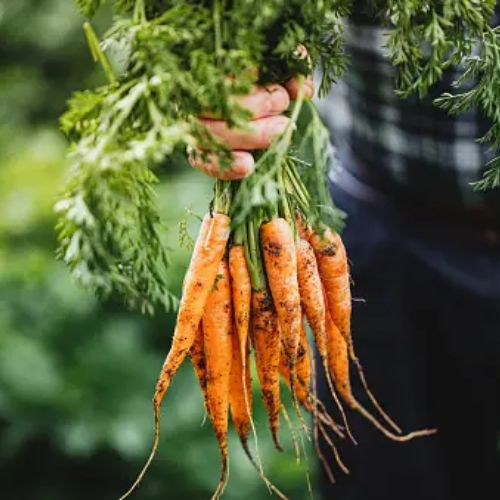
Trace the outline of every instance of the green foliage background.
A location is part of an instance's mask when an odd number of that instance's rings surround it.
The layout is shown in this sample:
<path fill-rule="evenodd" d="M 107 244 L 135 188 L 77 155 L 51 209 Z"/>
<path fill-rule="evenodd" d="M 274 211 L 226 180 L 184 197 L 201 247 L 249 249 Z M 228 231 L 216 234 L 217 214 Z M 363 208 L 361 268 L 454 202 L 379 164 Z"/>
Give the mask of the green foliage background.
<path fill-rule="evenodd" d="M 53 204 L 65 174 L 65 140 L 58 130 L 57 120 L 71 91 L 101 82 L 104 74 L 93 67 L 81 28 L 82 20 L 70 0 L 0 0 L 0 144 L 0 479 L 3 499 L 113 499 L 127 488 L 148 454 L 152 435 L 151 398 L 156 377 L 169 344 L 175 315 L 160 313 L 153 319 L 129 312 L 118 302 L 101 303 L 70 281 L 66 268 L 56 260 Z M 208 422 L 203 425 L 202 401 L 188 362 L 182 369 L 164 403 L 161 450 L 135 499 L 208 499 L 218 477 L 218 451 Z M 209 201 L 212 182 L 182 165 L 163 169 L 158 194 L 165 224 L 164 243 L 173 250 L 168 284 L 178 292 L 190 253 L 179 245 L 178 222 L 185 217 L 185 207 L 202 214 Z M 256 420 L 262 454 L 269 477 L 293 499 L 307 498 L 304 466 L 296 466 L 289 442 L 287 454 L 273 452 L 259 396 L 255 391 Z M 230 480 L 225 499 L 263 499 L 269 494 L 247 461 L 233 436 Z M 197 221 L 190 216 L 188 228 L 192 236 L 196 233 Z"/>

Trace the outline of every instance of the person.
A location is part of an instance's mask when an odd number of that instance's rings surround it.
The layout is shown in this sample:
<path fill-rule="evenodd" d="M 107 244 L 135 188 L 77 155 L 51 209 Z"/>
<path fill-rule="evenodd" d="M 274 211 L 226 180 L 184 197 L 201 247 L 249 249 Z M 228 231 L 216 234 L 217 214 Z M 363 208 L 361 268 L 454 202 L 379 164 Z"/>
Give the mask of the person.
<path fill-rule="evenodd" d="M 431 100 L 446 90 L 457 75 L 450 69 L 424 100 L 413 97 L 401 99 L 394 94 L 395 72 L 383 52 L 383 34 L 374 21 L 359 13 L 351 18 L 346 43 L 351 59 L 350 69 L 330 97 L 321 106 L 322 113 L 331 130 L 342 169 L 332 173 L 331 191 L 335 203 L 349 215 L 343 237 L 349 255 L 353 285 L 353 333 L 355 345 L 370 385 L 388 413 L 407 431 L 436 426 L 438 434 L 403 444 L 389 441 L 355 413 L 348 416 L 359 446 L 341 446 L 342 455 L 351 472 L 348 477 L 338 472 L 336 485 L 322 478 L 323 497 L 343 500 L 447 500 L 500 498 L 500 189 L 480 193 L 470 185 L 480 178 L 491 153 L 475 140 L 487 130 L 488 124 L 477 111 L 453 118 L 434 106 Z M 255 165 L 250 151 L 267 147 L 275 136 L 283 131 L 288 119 L 282 115 L 296 94 L 296 80 L 285 84 L 259 88 L 240 101 L 253 112 L 252 130 L 231 130 L 222 122 L 201 117 L 204 125 L 234 151 L 234 162 L 229 170 L 221 171 L 215 157 L 192 156 L 193 166 L 212 176 L 235 179 L 250 175 Z M 334 407 L 325 384 L 320 383 L 321 397 Z M 354 391 L 361 396 L 362 389 L 353 371 Z M 312 82 L 307 83 L 307 94 L 312 96 Z"/>

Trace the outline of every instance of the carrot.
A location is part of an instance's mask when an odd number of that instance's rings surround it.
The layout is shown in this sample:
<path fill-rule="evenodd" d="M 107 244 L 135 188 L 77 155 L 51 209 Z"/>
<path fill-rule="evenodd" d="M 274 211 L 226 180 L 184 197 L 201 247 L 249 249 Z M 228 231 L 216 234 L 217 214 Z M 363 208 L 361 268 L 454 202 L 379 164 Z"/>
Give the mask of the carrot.
<path fill-rule="evenodd" d="M 260 231 L 265 267 L 271 292 L 275 305 L 277 313 L 286 355 L 293 375 L 297 358 L 297 353 L 300 340 L 301 320 L 301 309 L 299 289 L 297 275 L 297 260 L 293 232 L 287 221 L 281 218 L 274 218 L 269 222 L 261 225 Z"/>
<path fill-rule="evenodd" d="M 218 441 L 222 462 L 220 479 L 212 499 L 218 499 L 223 492 L 228 476 L 228 444 L 227 439 L 230 381 L 232 354 L 232 308 L 230 278 L 227 262 L 223 259 L 219 265 L 217 279 L 206 303 L 203 319 L 204 342 L 207 374 L 207 402 L 209 416 Z"/>
<path fill-rule="evenodd" d="M 260 248 L 259 226 L 260 222 L 256 220 L 249 220 L 247 224 L 236 229 L 233 240 L 238 245 L 243 245 L 246 267 L 251 283 L 251 313 L 250 317 L 251 327 L 250 331 L 251 339 L 254 345 L 258 375 L 265 388 L 263 395 L 266 408 L 274 441 L 279 446 L 277 435 L 279 424 L 279 410 L 280 406 L 278 362 L 272 363 L 272 355 L 270 363 L 261 361 L 261 354 L 263 350 L 260 346 L 261 333 L 254 335 L 254 331 L 264 330 L 272 335 L 277 335 L 278 341 L 277 355 L 279 358 L 279 327 L 273 301 L 267 288 Z M 252 461 L 270 492 L 274 492 L 279 498 L 286 499 L 285 495 L 269 481 L 265 474 L 260 457 L 256 430 L 250 413 L 250 422 L 255 443 L 256 462 Z M 264 358 L 268 355 L 269 351 L 265 351 Z M 277 382 L 272 382 L 274 377 Z M 256 344 L 255 337 L 258 339 Z"/>
<path fill-rule="evenodd" d="M 254 349 L 257 372 L 262 392 L 263 401 L 268 417 L 273 440 L 277 449 L 283 451 L 279 441 L 279 414 L 281 406 L 280 398 L 279 375 L 280 352 L 281 352 L 280 332 L 277 315 L 273 300 L 268 289 L 254 291 L 252 295 L 252 338 Z"/>
<path fill-rule="evenodd" d="M 307 427 L 302 417 L 296 397 L 295 383 L 296 377 L 296 366 L 302 319 L 299 289 L 297 275 L 297 258 L 295 248 L 294 237 L 292 229 L 286 220 L 282 218 L 275 218 L 259 227 L 265 267 L 271 292 L 276 309 L 285 353 L 290 369 L 290 380 L 294 405 L 297 413 L 304 429 L 307 434 Z"/>
<path fill-rule="evenodd" d="M 249 350 L 247 345 L 244 356 L 244 365 L 242 362 L 240 344 L 240 340 L 233 328 L 232 343 L 232 356 L 229 397 L 232 420 L 243 447 L 248 456 L 252 460 L 251 454 L 248 448 L 248 436 L 251 424 L 251 404 L 252 399 L 251 388 L 251 378 L 248 361 L 249 361 Z"/>
<path fill-rule="evenodd" d="M 208 213 L 203 219 L 184 282 L 183 293 L 181 300 L 171 347 L 163 365 L 157 382 L 153 400 L 154 422 L 154 437 L 151 453 L 137 478 L 129 489 L 119 500 L 124 500 L 138 486 L 154 457 L 159 443 L 160 427 L 160 405 L 176 372 L 188 353 L 195 339 L 208 297 L 215 280 L 221 260 L 224 254 L 230 232 L 230 217 L 220 213 L 214 213 L 211 217 Z"/>
<path fill-rule="evenodd" d="M 309 241 L 309 240 L 313 234 L 312 228 L 304 221 L 304 219 L 300 213 L 296 213 L 296 215 L 295 219 L 296 225 L 300 238 L 304 240 Z"/>
<path fill-rule="evenodd" d="M 207 377 L 206 362 L 204 348 L 204 337 L 202 323 L 200 322 L 196 336 L 190 350 L 191 361 L 201 389 L 204 400 L 205 411 L 208 413 L 207 394 Z"/>
<path fill-rule="evenodd" d="M 316 255 L 321 278 L 326 294 L 328 307 L 332 319 L 338 327 L 347 342 L 350 343 L 351 319 L 351 295 L 348 268 L 345 249 L 338 234 L 326 229 L 323 235 L 313 234 L 310 238 L 310 242 L 314 249 Z"/>
<path fill-rule="evenodd" d="M 298 271 L 298 279 L 300 295 L 305 314 L 314 336 L 315 341 L 324 369 L 326 378 L 333 398 L 342 416 L 346 430 L 352 441 L 356 443 L 350 431 L 346 416 L 336 392 L 331 379 L 328 367 L 327 341 L 325 321 L 326 307 L 322 284 L 314 251 L 310 243 L 303 239 L 299 239 L 296 244 Z"/>
<path fill-rule="evenodd" d="M 229 262 L 231 278 L 235 325 L 239 339 L 239 344 L 241 351 L 240 356 L 243 363 L 247 357 L 247 340 L 249 329 L 251 300 L 252 290 L 250 277 L 246 262 L 244 245 L 233 245 L 229 252 Z"/>
<path fill-rule="evenodd" d="M 243 396 L 242 398 L 234 396 L 235 412 L 240 415 L 235 418 L 241 423 L 235 423 L 242 445 L 249 459 L 254 462 L 248 447 L 247 438 L 250 425 L 257 440 L 252 418 L 251 409 L 251 396 L 249 359 L 249 349 L 248 340 L 250 317 L 252 286 L 245 255 L 245 247 L 241 244 L 233 241 L 233 245 L 229 252 L 229 266 L 231 278 L 232 295 L 234 315 L 234 321 L 236 332 L 236 341 L 233 341 L 233 367 L 240 367 L 234 369 L 232 375 L 231 395 L 235 390 Z M 242 379 L 238 382 L 235 378 L 237 372 Z M 234 351 L 236 345 L 239 350 L 239 354 Z M 234 359 L 237 354 L 239 359 Z M 233 402 L 230 407 L 233 408 Z M 235 417 L 233 413 L 233 422 Z"/>
<path fill-rule="evenodd" d="M 310 400 L 309 395 L 310 397 L 309 391 L 311 380 L 311 362 L 309 350 L 309 346 L 305 329 L 303 322 L 301 325 L 300 341 L 297 353 L 296 373 L 298 382 L 296 389 L 296 395 L 299 402 L 307 405 Z M 285 352 L 282 351 L 282 355 L 280 358 L 280 373 L 288 385 L 291 385 L 290 368 L 288 361 L 288 357 Z"/>
<path fill-rule="evenodd" d="M 214 213 L 213 217 L 205 216 L 200 234 L 195 246 L 190 264 L 185 279 L 182 299 L 180 305 L 171 349 L 165 361 L 156 389 L 155 398 L 156 406 L 159 405 L 165 394 L 175 373 L 192 345 L 210 293 L 216 278 L 229 236 L 230 219 L 226 215 Z"/>
<path fill-rule="evenodd" d="M 327 348 L 325 324 L 325 305 L 321 282 L 314 252 L 310 244 L 305 239 L 299 239 L 296 244 L 297 260 L 297 271 L 299 290 L 301 300 L 305 315 L 313 333 L 317 349 L 321 357 L 326 357 L 327 353 Z"/>
<path fill-rule="evenodd" d="M 436 429 L 418 431 L 403 435 L 396 435 L 387 429 L 370 413 L 357 401 L 352 392 L 349 373 L 349 360 L 348 345 L 341 333 L 333 321 L 329 313 L 326 314 L 326 322 L 328 345 L 328 353 L 329 365 L 332 377 L 340 394 L 349 407 L 358 412 L 369 421 L 382 433 L 387 437 L 395 441 L 403 442 L 418 437 L 431 435 L 435 433 Z"/>
<path fill-rule="evenodd" d="M 388 416 L 371 391 L 367 383 L 362 366 L 355 353 L 351 331 L 351 320 L 352 304 L 349 269 L 346 250 L 339 234 L 327 229 L 322 236 L 312 234 L 310 241 L 316 253 L 321 277 L 326 293 L 328 308 L 333 321 L 338 327 L 348 346 L 350 357 L 356 366 L 360 379 L 369 398 L 374 406 L 385 421 L 398 433 L 402 432 L 399 426 Z"/>

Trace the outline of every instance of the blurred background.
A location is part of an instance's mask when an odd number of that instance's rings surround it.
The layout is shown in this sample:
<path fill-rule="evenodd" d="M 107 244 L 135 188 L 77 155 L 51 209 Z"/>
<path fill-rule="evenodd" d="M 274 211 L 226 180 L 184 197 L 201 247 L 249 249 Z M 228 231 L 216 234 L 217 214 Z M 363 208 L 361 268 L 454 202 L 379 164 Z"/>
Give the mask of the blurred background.
<path fill-rule="evenodd" d="M 83 22 L 71 0 L 0 0 L 0 225 L 0 481 L 3 498 L 21 500 L 114 499 L 124 492 L 136 475 L 149 452 L 152 436 L 151 398 L 156 378 L 169 345 L 176 314 L 159 313 L 154 319 L 127 310 L 118 302 L 98 303 L 93 296 L 73 283 L 63 265 L 55 259 L 54 203 L 65 174 L 65 140 L 58 128 L 58 120 L 72 91 L 103 83 L 104 77 L 91 60 L 81 27 Z M 206 421 L 196 380 L 187 361 L 163 404 L 163 427 L 159 454 L 134 499 L 208 499 L 216 484 L 219 472 L 218 451 L 210 426 Z M 210 199 L 212 182 L 183 165 L 162 167 L 159 201 L 165 224 L 165 242 L 171 249 L 170 287 L 178 292 L 190 252 L 179 245 L 179 221 L 188 220 L 191 235 L 196 235 L 197 220 L 186 214 L 186 207 L 202 215 Z M 284 455 L 273 451 L 259 394 L 254 392 L 256 421 L 266 473 L 292 499 L 307 498 L 306 464 L 296 465 L 289 441 Z M 265 498 L 269 494 L 231 435 L 231 477 L 225 496 L 228 500 Z M 98 32 L 107 24 L 105 11 L 95 24 Z"/>

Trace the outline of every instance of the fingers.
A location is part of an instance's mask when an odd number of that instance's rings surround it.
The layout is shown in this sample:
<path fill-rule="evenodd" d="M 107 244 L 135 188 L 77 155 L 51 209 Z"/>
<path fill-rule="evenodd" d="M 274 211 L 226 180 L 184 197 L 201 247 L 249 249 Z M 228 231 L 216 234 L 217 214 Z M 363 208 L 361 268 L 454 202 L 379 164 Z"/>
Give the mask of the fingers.
<path fill-rule="evenodd" d="M 248 95 L 235 97 L 234 101 L 251 113 L 252 119 L 256 119 L 280 114 L 287 110 L 290 103 L 290 97 L 286 89 L 282 86 L 278 84 L 270 84 L 265 86 L 258 86 Z M 215 118 L 213 114 L 206 112 L 202 114 L 202 118 L 206 118 L 211 119 Z"/>
<path fill-rule="evenodd" d="M 269 147 L 275 137 L 283 133 L 290 120 L 285 116 L 279 115 L 259 119 L 249 122 L 247 129 L 243 129 L 229 128 L 226 122 L 218 120 L 201 119 L 200 121 L 207 129 L 214 136 L 223 144 L 228 148 L 232 150 L 247 150 L 245 151 L 265 149 Z"/>
<path fill-rule="evenodd" d="M 285 87 L 289 94 L 291 99 L 294 100 L 297 98 L 300 88 L 300 84 L 299 80 L 295 77 L 293 77 L 285 83 Z M 308 77 L 303 80 L 304 90 L 304 97 L 307 99 L 311 99 L 314 95 L 314 83 L 312 77 Z"/>
<path fill-rule="evenodd" d="M 192 166 L 210 176 L 225 180 L 236 180 L 244 178 L 253 172 L 255 165 L 254 159 L 249 151 L 265 149 L 269 147 L 274 139 L 284 132 L 289 122 L 288 118 L 282 115 L 288 108 L 290 104 L 290 99 L 296 99 L 299 93 L 300 85 L 298 78 L 292 78 L 282 86 L 278 84 L 272 84 L 257 87 L 248 95 L 235 97 L 235 101 L 250 112 L 252 117 L 245 129 L 228 128 L 226 122 L 217 119 L 214 115 L 207 112 L 201 116 L 200 121 L 212 135 L 216 137 L 222 144 L 232 151 L 232 162 L 228 168 L 222 168 L 217 155 L 212 153 L 193 150 L 189 152 L 189 161 Z M 312 98 L 314 94 L 314 86 L 313 81 L 310 77 L 302 80 L 305 99 Z"/>
<path fill-rule="evenodd" d="M 224 180 L 238 180 L 248 176 L 253 172 L 255 164 L 254 159 L 251 154 L 245 151 L 232 151 L 233 160 L 229 168 L 221 168 L 217 154 L 211 153 L 202 153 L 201 151 L 193 150 L 189 152 L 189 162 L 193 167 L 209 176 Z"/>

